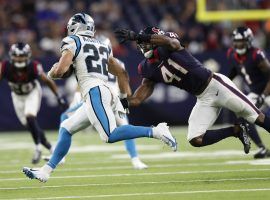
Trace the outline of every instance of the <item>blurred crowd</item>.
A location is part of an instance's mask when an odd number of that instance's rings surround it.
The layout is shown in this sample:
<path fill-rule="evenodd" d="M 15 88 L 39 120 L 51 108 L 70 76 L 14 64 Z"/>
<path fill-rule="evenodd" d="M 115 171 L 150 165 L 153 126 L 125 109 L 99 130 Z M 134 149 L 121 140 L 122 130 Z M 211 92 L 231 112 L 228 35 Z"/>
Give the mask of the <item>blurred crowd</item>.
<path fill-rule="evenodd" d="M 111 39 L 115 54 L 123 52 L 123 46 L 119 45 L 113 33 L 116 28 L 127 28 L 138 31 L 146 26 L 153 25 L 158 26 L 164 30 L 177 32 L 183 42 L 189 49 L 193 53 L 200 53 L 204 51 L 208 51 L 228 48 L 231 41 L 230 35 L 232 30 L 239 25 L 247 25 L 253 30 L 255 37 L 254 44 L 260 47 L 270 51 L 270 19 L 266 21 L 238 22 L 224 21 L 217 23 L 200 23 L 196 21 L 195 13 L 196 11 L 196 0 L 90 0 L 92 1 L 77 0 L 0 0 L 0 59 L 6 57 L 9 48 L 11 44 L 17 41 L 27 42 L 31 45 L 33 52 L 33 56 L 40 57 L 50 54 L 59 55 L 59 50 L 61 39 L 65 36 L 67 20 L 73 15 L 78 12 L 85 12 L 91 15 L 95 21 L 97 31 L 105 34 Z M 217 9 L 221 10 L 232 9 L 229 7 L 235 4 L 235 8 L 239 9 L 243 6 L 250 9 L 257 8 L 270 9 L 270 1 L 264 0 L 218 0 L 208 0 L 208 10 Z"/>

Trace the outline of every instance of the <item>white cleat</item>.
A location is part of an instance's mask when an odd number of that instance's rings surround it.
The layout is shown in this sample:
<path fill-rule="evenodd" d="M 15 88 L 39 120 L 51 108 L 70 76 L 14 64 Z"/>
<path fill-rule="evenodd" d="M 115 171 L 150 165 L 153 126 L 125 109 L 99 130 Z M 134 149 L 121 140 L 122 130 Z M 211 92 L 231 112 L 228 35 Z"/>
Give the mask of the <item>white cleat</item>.
<path fill-rule="evenodd" d="M 157 139 L 159 139 L 167 145 L 171 147 L 173 151 L 177 151 L 177 142 L 175 138 L 172 135 L 169 130 L 169 126 L 168 128 L 167 123 L 163 122 L 164 123 L 160 123 L 155 127 L 153 127 L 153 137 Z"/>
<path fill-rule="evenodd" d="M 134 169 L 142 170 L 143 169 L 147 169 L 148 167 L 146 164 L 141 161 L 138 157 L 135 157 L 131 159 L 132 164 Z"/>
<path fill-rule="evenodd" d="M 50 176 L 50 174 L 44 171 L 43 168 L 32 168 L 34 169 L 27 167 L 23 167 L 23 171 L 26 176 L 31 179 L 36 179 L 40 181 L 41 182 L 46 183 Z"/>

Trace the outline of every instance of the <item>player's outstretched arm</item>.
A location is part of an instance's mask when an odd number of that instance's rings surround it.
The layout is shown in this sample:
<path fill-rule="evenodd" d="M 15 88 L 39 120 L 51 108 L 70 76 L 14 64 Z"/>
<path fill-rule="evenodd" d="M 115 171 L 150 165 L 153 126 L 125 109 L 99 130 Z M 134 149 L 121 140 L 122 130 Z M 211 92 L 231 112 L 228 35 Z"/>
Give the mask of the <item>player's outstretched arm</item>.
<path fill-rule="evenodd" d="M 144 78 L 142 81 L 141 85 L 137 88 L 135 92 L 132 96 L 128 98 L 129 104 L 131 106 L 138 106 L 152 94 L 154 90 L 155 83 L 152 81 L 148 79 Z"/>
<path fill-rule="evenodd" d="M 129 77 L 127 71 L 119 64 L 115 58 L 111 56 L 110 58 L 109 56 L 108 69 L 109 72 L 117 77 L 118 85 L 119 85 L 120 93 L 125 94 L 128 96 L 131 96 L 132 93 L 131 90 L 129 83 Z"/>
<path fill-rule="evenodd" d="M 73 62 L 72 60 L 74 55 L 73 54 L 72 52 L 68 50 L 64 50 L 62 53 L 62 54 L 61 58 L 60 58 L 58 63 L 54 65 L 48 73 L 48 77 L 52 79 L 57 79 L 62 78 L 64 74 L 68 71 Z"/>
<path fill-rule="evenodd" d="M 145 34 L 139 34 L 127 29 L 119 29 L 115 31 L 116 36 L 119 38 L 121 43 L 122 43 L 129 40 L 131 41 L 135 41 L 138 43 L 150 43 L 157 46 L 162 46 L 167 48 L 172 51 L 179 50 L 183 49 L 178 39 L 166 36 L 166 35 Z"/>

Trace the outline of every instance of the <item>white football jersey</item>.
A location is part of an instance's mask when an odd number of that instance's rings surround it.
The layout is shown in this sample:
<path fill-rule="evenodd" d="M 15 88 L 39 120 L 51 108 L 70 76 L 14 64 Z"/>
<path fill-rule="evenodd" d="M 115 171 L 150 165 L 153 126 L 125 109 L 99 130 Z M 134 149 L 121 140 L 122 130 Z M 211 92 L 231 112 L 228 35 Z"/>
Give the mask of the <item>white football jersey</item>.
<path fill-rule="evenodd" d="M 91 88 L 101 85 L 107 84 L 108 78 L 108 60 L 111 55 L 112 57 L 112 52 L 111 48 L 107 45 L 94 38 L 89 37 L 80 35 L 72 35 L 66 37 L 62 40 L 61 51 L 62 52 L 65 50 L 69 50 L 74 54 L 73 62 L 73 66 L 75 70 L 75 75 L 76 77 L 83 96 L 87 94 Z"/>

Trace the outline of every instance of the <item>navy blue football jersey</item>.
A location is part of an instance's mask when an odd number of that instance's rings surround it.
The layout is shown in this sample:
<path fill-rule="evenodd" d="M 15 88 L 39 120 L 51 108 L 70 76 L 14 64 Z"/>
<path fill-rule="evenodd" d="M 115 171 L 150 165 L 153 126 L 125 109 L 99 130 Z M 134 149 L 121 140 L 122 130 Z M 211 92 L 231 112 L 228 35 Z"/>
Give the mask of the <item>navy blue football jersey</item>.
<path fill-rule="evenodd" d="M 158 83 L 159 82 L 174 86 L 187 91 L 192 94 L 198 94 L 201 90 L 206 85 L 207 81 L 211 75 L 211 71 L 207 69 L 195 58 L 187 51 L 184 49 L 177 51 L 170 51 L 163 47 L 156 47 L 153 52 L 153 57 L 149 59 L 145 59 L 139 64 L 138 68 L 138 72 L 142 77 Z"/>
<path fill-rule="evenodd" d="M 27 94 L 32 91 L 32 90 L 35 86 L 35 81 L 40 75 L 43 71 L 42 65 L 37 61 L 32 61 L 23 69 L 19 70 L 8 61 L 7 60 L 2 62 L 1 73 L 2 78 L 7 80 L 12 91 L 19 95 L 22 95 Z"/>
<path fill-rule="evenodd" d="M 227 53 L 227 57 L 230 64 L 232 68 L 231 73 L 231 78 L 237 74 L 241 75 L 249 87 L 251 92 L 253 92 L 257 94 L 261 94 L 265 88 L 268 81 L 268 77 L 258 68 L 259 63 L 265 59 L 265 55 L 263 51 L 257 48 L 251 47 L 248 51 L 246 55 L 240 56 L 237 54 L 233 48 L 228 49 Z"/>

